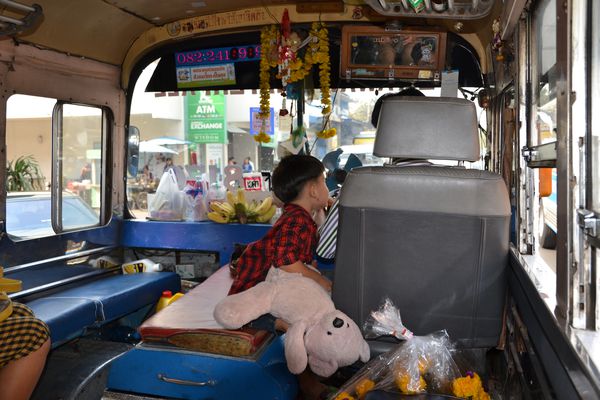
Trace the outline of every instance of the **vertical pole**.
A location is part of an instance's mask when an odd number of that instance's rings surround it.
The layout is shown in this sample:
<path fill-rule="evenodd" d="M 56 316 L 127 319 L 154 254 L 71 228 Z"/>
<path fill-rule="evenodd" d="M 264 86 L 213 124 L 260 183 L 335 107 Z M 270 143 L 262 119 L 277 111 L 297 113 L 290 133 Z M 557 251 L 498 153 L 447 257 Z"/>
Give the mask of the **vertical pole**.
<path fill-rule="evenodd" d="M 572 150 L 571 109 L 571 64 L 570 60 L 571 50 L 571 26 L 570 11 L 571 1 L 556 1 L 557 56 L 556 71 L 557 123 L 557 226 L 556 283 L 557 306 L 554 313 L 560 325 L 565 327 L 573 320 L 573 277 L 572 273 L 573 265 L 573 195 L 570 189 L 571 180 L 573 176 L 572 163 L 573 159 Z"/>

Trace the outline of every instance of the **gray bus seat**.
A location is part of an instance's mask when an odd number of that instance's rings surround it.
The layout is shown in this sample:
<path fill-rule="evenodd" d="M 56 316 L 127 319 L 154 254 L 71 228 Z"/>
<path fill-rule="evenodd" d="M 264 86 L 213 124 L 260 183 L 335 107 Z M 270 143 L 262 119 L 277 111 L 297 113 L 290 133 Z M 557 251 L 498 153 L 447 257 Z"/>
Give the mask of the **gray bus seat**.
<path fill-rule="evenodd" d="M 333 296 L 336 306 L 362 326 L 372 310 L 376 310 L 387 296 L 399 308 L 404 324 L 418 336 L 445 329 L 460 347 L 492 347 L 497 343 L 501 330 L 506 286 L 505 267 L 508 254 L 510 205 L 507 190 L 501 176 L 487 171 L 441 166 L 400 167 L 386 165 L 354 169 L 348 176 L 340 193 L 340 215 Z M 432 160 L 462 160 L 475 161 L 480 158 L 475 107 L 470 101 L 459 99 L 415 97 L 397 97 L 383 101 L 373 154 L 381 157 L 419 158 Z M 385 340 L 371 343 L 372 349 L 385 349 Z"/>

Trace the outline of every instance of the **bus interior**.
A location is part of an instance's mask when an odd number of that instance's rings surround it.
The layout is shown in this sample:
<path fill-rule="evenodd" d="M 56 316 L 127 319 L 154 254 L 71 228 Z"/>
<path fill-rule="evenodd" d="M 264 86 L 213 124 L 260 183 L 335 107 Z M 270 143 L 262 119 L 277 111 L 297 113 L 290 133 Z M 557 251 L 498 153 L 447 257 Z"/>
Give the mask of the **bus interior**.
<path fill-rule="evenodd" d="M 340 194 L 336 260 L 317 259 L 320 272 L 333 281 L 332 302 L 363 330 L 372 361 L 351 363 L 325 379 L 330 399 L 485 399 L 452 391 L 450 378 L 438 385 L 431 359 L 416 388 L 407 388 L 390 356 L 420 339 L 445 337 L 459 378 L 480 376 L 489 399 L 600 399 L 600 329 L 598 261 L 600 78 L 600 4 L 591 0 L 238 0 L 234 1 L 0 0 L 1 161 L 7 166 L 0 174 L 6 190 L 0 192 L 0 292 L 9 291 L 7 299 L 27 305 L 50 329 L 52 347 L 32 399 L 303 399 L 297 377 L 286 367 L 285 335 L 248 328 L 225 330 L 213 319 L 213 310 L 232 285 L 228 266 L 239 247 L 264 237 L 282 210 L 261 223 L 248 223 L 237 215 L 224 224 L 208 220 L 211 202 L 225 202 L 229 193 L 243 192 L 247 202 L 258 205 L 270 195 L 270 174 L 286 154 L 309 154 L 323 161 L 328 189 Z M 415 338 L 403 341 L 388 333 L 375 336 L 367 328 L 386 298 L 392 301 Z M 385 97 L 407 89 L 420 91 L 423 96 Z M 418 159 L 433 163 L 399 167 L 397 161 Z M 5 278 L 21 281 L 20 291 L 2 286 Z M 167 292 L 184 294 L 165 308 Z M 375 386 L 358 388 L 361 376 Z M 371 121 L 375 107 L 380 107 L 379 119 Z"/>

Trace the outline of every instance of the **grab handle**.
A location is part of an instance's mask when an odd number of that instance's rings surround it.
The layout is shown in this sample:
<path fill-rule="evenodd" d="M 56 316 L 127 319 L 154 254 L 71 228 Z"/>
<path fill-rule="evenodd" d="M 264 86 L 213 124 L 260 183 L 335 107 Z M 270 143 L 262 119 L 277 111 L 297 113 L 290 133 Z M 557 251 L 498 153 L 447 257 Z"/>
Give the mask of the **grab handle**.
<path fill-rule="evenodd" d="M 174 378 L 170 378 L 163 374 L 159 373 L 157 376 L 159 380 L 166 382 L 180 385 L 195 386 L 214 386 L 218 383 L 217 382 L 216 380 L 210 380 L 202 382 L 191 381 L 187 380 L 183 380 Z"/>

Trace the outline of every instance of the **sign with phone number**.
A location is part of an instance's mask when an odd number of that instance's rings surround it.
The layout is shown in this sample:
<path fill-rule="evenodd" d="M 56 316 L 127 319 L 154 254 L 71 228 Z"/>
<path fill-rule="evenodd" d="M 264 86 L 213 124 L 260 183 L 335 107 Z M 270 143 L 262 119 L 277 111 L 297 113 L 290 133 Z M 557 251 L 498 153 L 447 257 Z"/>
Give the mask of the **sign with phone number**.
<path fill-rule="evenodd" d="M 176 67 L 187 66 L 193 66 L 211 64 L 218 64 L 251 61 L 260 61 L 260 45 L 248 45 L 246 46 L 228 47 L 220 48 L 206 49 L 175 53 L 175 57 Z"/>

